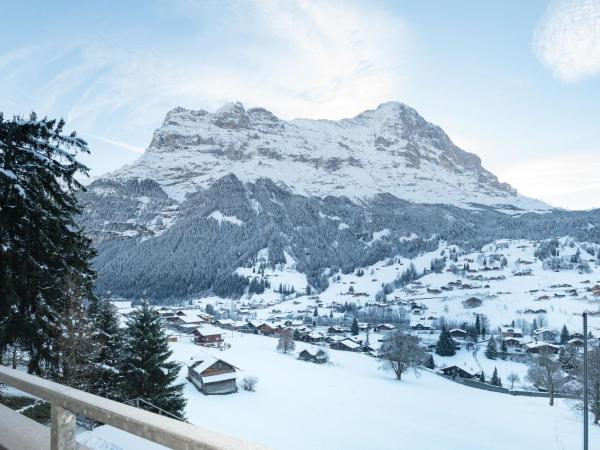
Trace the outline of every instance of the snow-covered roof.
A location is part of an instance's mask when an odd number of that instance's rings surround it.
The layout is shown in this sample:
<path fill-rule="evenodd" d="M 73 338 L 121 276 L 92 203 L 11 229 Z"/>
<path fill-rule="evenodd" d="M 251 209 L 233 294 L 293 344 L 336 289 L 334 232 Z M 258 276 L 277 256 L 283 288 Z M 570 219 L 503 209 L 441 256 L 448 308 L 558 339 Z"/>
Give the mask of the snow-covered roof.
<path fill-rule="evenodd" d="M 185 323 L 187 324 L 183 324 L 179 325 L 179 328 L 182 329 L 189 329 L 193 330 L 199 327 L 197 323 Z"/>
<path fill-rule="evenodd" d="M 522 329 L 520 328 L 509 326 L 501 326 L 500 329 L 501 333 L 505 333 L 522 334 Z"/>
<path fill-rule="evenodd" d="M 118 309 L 128 309 L 132 307 L 132 302 L 130 301 L 111 301 L 112 304 Z"/>
<path fill-rule="evenodd" d="M 194 371 L 200 374 L 220 360 L 235 367 L 232 364 L 220 359 L 206 353 L 200 353 L 194 358 L 194 362 L 189 367 L 193 367 Z M 193 365 L 198 364 L 195 366 Z"/>
<path fill-rule="evenodd" d="M 221 319 L 216 322 L 222 325 L 232 325 L 236 322 L 234 320 L 230 319 Z"/>
<path fill-rule="evenodd" d="M 224 373 L 215 375 L 205 376 L 201 376 L 202 382 L 205 383 L 210 383 L 228 380 L 235 379 L 237 378 L 236 372 L 227 372 L 229 373 Z"/>
<path fill-rule="evenodd" d="M 203 318 L 202 320 L 200 317 L 192 315 L 193 316 L 189 316 L 185 315 L 183 316 L 178 316 L 178 320 L 179 320 L 185 323 L 199 323 L 203 322 Z"/>
<path fill-rule="evenodd" d="M 354 349 L 360 348 L 362 346 L 350 339 L 345 339 L 339 342 L 342 344 L 343 344 L 349 348 Z"/>
<path fill-rule="evenodd" d="M 468 368 L 463 366 L 459 366 L 454 364 L 450 365 L 448 365 L 440 368 L 439 370 L 442 371 L 453 368 L 456 368 L 461 370 L 467 373 L 472 376 L 478 375 L 480 372 L 472 368 Z"/>
<path fill-rule="evenodd" d="M 541 341 L 537 342 L 532 342 L 527 344 L 527 348 L 530 349 L 538 348 L 543 347 L 551 347 L 555 349 L 560 349 L 560 346 L 553 344 Z"/>
<path fill-rule="evenodd" d="M 203 336 L 219 335 L 224 334 L 224 331 L 220 328 L 210 325 L 204 325 L 197 328 L 196 329 L 197 333 Z"/>
<path fill-rule="evenodd" d="M 300 352 L 301 353 L 306 352 L 315 357 L 319 354 L 325 352 L 321 349 L 305 349 Z"/>
<path fill-rule="evenodd" d="M 534 334 L 539 334 L 548 332 L 551 333 L 555 334 L 556 333 L 554 330 L 547 328 L 539 328 L 534 331 Z"/>

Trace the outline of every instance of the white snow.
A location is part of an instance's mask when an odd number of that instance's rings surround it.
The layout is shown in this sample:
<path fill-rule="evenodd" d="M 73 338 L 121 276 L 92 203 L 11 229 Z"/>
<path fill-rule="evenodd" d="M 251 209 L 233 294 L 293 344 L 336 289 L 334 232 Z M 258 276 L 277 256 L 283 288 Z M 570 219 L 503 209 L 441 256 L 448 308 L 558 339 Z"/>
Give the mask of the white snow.
<path fill-rule="evenodd" d="M 269 337 L 231 333 L 227 339 L 233 347 L 225 351 L 200 349 L 189 342 L 173 343 L 174 359 L 187 363 L 197 353 L 206 351 L 243 369 L 238 378 L 251 375 L 258 377 L 257 391 L 253 393 L 243 391 L 225 396 L 203 396 L 191 383 L 186 383 L 185 394 L 188 399 L 187 416 L 191 422 L 211 429 L 265 444 L 275 449 L 342 448 L 349 450 L 371 448 L 377 449 L 512 450 L 553 449 L 575 450 L 581 447 L 580 419 L 565 400 L 558 400 L 556 407 L 549 407 L 545 398 L 516 397 L 473 389 L 424 371 L 417 376 L 408 372 L 402 381 L 396 381 L 391 373 L 380 370 L 377 360 L 364 355 L 330 350 L 331 364 L 319 365 L 297 360 L 295 355 L 305 348 L 315 348 L 298 342 L 295 354 L 281 354 L 275 350 L 277 340 Z M 591 426 L 592 442 L 600 438 L 600 430 Z M 499 372 L 506 369 L 500 365 Z"/>
<path fill-rule="evenodd" d="M 227 105 L 215 113 L 177 108 L 169 112 L 161 128 L 157 130 L 147 151 L 134 163 L 109 174 L 108 178 L 149 178 L 157 181 L 172 198 L 181 201 L 189 193 L 208 186 L 224 176 L 232 173 L 245 182 L 267 177 L 301 195 L 323 197 L 328 195 L 343 196 L 359 200 L 381 193 L 388 193 L 416 203 L 441 203 L 472 208 L 471 203 L 490 205 L 513 205 L 527 210 L 546 211 L 550 207 L 542 202 L 524 197 L 499 184 L 493 175 L 481 168 L 471 166 L 478 163 L 472 154 L 468 163 L 444 145 L 452 145 L 440 129 L 426 122 L 412 109 L 400 103 L 391 102 L 380 105 L 376 110 L 366 111 L 353 118 L 338 121 L 298 119 L 288 122 L 279 119 L 264 110 L 255 109 L 245 110 L 240 103 Z M 418 146 L 418 154 L 413 153 L 406 138 L 406 132 L 413 133 L 409 144 Z M 416 130 L 420 127 L 427 131 L 420 134 Z M 417 165 L 412 158 L 420 159 Z"/>
<path fill-rule="evenodd" d="M 235 216 L 229 216 L 225 215 L 219 211 L 217 210 L 218 211 L 214 211 L 207 216 L 207 218 L 215 220 L 220 223 L 225 222 L 240 226 L 243 225 L 244 222 L 239 219 Z"/>

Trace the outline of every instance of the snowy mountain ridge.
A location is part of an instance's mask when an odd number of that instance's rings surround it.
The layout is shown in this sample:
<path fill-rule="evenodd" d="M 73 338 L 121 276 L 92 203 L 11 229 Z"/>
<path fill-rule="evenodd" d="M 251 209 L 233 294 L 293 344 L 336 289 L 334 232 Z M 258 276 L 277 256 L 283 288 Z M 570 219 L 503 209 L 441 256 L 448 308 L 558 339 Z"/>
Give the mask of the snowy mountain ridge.
<path fill-rule="evenodd" d="M 286 187 L 293 193 L 309 197 L 344 196 L 358 201 L 383 192 L 414 203 L 435 203 L 470 208 L 475 204 L 494 206 L 506 205 L 527 210 L 549 210 L 549 206 L 539 201 L 521 196 L 508 184 L 499 182 L 497 177 L 482 167 L 480 158 L 457 147 L 441 128 L 426 121 L 413 109 L 399 102 L 384 103 L 353 118 L 336 121 L 300 119 L 285 122 L 263 108 L 246 109 L 240 102 L 226 104 L 213 113 L 203 110 L 189 110 L 179 107 L 170 111 L 159 129 L 155 131 L 148 150 L 134 163 L 107 175 L 104 179 L 151 179 L 157 182 L 172 199 L 182 202 L 188 194 L 208 187 L 222 177 L 232 173 L 243 182 L 252 182 L 264 177 Z"/>

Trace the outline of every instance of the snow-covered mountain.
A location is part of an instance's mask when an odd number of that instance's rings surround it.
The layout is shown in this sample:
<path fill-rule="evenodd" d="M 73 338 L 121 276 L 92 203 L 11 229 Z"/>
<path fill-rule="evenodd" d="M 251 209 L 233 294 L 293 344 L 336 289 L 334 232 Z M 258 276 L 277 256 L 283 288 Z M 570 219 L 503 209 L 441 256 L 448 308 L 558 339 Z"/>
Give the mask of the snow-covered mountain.
<path fill-rule="evenodd" d="M 285 185 L 292 192 L 305 196 L 345 196 L 351 199 L 363 199 L 384 192 L 415 203 L 439 203 L 468 207 L 472 204 L 508 205 L 527 210 L 548 210 L 549 206 L 539 201 L 520 196 L 509 184 L 499 182 L 494 175 L 482 167 L 480 158 L 457 147 L 442 129 L 426 121 L 414 109 L 397 102 L 384 103 L 375 109 L 366 111 L 353 118 L 336 121 L 299 119 L 285 122 L 261 107 L 245 110 L 241 102 L 227 104 L 212 114 L 204 110 L 188 110 L 178 107 L 168 113 L 162 126 L 156 131 L 146 152 L 134 163 L 108 175 L 109 179 L 149 178 L 157 182 L 172 199 L 182 201 L 186 195 L 208 187 L 223 176 L 233 174 L 243 182 L 266 178 Z"/>
<path fill-rule="evenodd" d="M 346 273 L 399 255 L 410 257 L 435 250 L 441 240 L 472 252 L 494 239 L 541 239 L 568 235 L 581 240 L 600 243 L 600 211 L 572 212 L 553 209 L 544 203 L 521 196 L 482 167 L 479 158 L 456 147 L 441 129 L 427 122 L 412 109 L 400 103 L 385 103 L 376 109 L 342 121 L 308 120 L 282 121 L 264 109 L 254 108 L 246 111 L 240 103 L 230 104 L 213 113 L 177 108 L 169 112 L 162 127 L 155 132 L 148 150 L 135 162 L 93 182 L 81 196 L 84 209 L 80 222 L 97 244 L 98 291 L 136 298 L 144 293 L 155 299 L 181 299 L 211 293 L 222 296 L 239 296 L 249 289 L 250 278 L 240 275 L 239 268 L 252 267 L 260 259 L 273 266 L 291 261 L 315 290 L 324 290 L 336 273 Z"/>

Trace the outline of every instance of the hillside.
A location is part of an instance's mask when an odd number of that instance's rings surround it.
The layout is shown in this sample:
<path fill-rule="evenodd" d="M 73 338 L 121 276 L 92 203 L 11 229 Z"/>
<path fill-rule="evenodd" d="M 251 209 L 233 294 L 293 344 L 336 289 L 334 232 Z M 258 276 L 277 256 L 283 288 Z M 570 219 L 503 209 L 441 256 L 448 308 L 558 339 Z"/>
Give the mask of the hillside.
<path fill-rule="evenodd" d="M 233 347 L 224 351 L 202 349 L 189 342 L 173 343 L 174 358 L 185 363 L 207 351 L 234 364 L 241 369 L 239 377 L 256 376 L 259 380 L 256 392 L 244 392 L 222 396 L 205 396 L 184 378 L 185 368 L 181 373 L 181 382 L 186 382 L 185 393 L 188 402 L 186 416 L 194 424 L 262 443 L 276 449 L 376 449 L 517 450 L 545 449 L 550 450 L 575 450 L 581 447 L 581 423 L 566 400 L 561 400 L 552 408 L 547 406 L 547 399 L 510 396 L 469 388 L 424 371 L 417 376 L 408 372 L 403 382 L 396 381 L 391 374 L 378 369 L 378 361 L 365 355 L 330 350 L 331 364 L 319 365 L 297 360 L 295 354 L 283 355 L 275 350 L 276 340 L 268 337 L 228 333 L 227 339 Z M 146 448 L 146 443 L 113 429 L 101 427 L 79 441 L 95 444 L 94 448 Z M 598 427 L 590 427 L 592 442 L 600 438 Z M 297 351 L 309 346 L 299 343 Z M 148 448 L 165 448 L 148 444 Z"/>
<path fill-rule="evenodd" d="M 250 280 L 234 275 L 238 268 L 254 264 L 262 250 L 268 249 L 270 265 L 285 262 L 285 254 L 291 255 L 313 289 L 325 290 L 333 273 L 346 273 L 394 256 L 408 257 L 437 248 L 440 239 L 473 251 L 495 239 L 541 239 L 568 235 L 583 241 L 600 242 L 599 212 L 565 212 L 523 197 L 482 168 L 479 158 L 456 147 L 441 129 L 425 121 L 416 111 L 400 103 L 385 103 L 378 108 L 341 121 L 281 120 L 262 109 L 245 109 L 239 104 L 229 104 L 214 113 L 176 109 L 169 113 L 162 127 L 155 132 L 151 145 L 138 161 L 92 183 L 81 197 L 85 209 L 80 221 L 99 249 L 94 263 L 99 275 L 97 292 L 137 298 L 144 292 L 154 300 L 179 300 L 205 294 L 236 297 L 244 293 Z"/>

